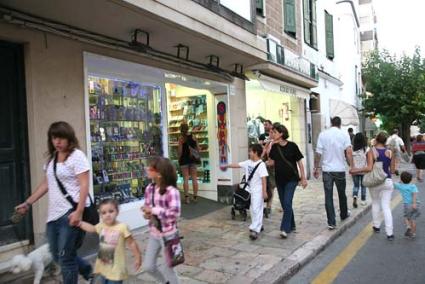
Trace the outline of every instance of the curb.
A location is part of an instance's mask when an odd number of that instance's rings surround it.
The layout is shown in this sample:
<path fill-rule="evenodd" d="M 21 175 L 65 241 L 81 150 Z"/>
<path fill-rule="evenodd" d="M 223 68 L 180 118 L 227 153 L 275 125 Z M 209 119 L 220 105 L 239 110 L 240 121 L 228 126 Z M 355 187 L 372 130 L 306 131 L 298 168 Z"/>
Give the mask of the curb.
<path fill-rule="evenodd" d="M 257 284 L 270 283 L 284 283 L 306 265 L 314 258 L 347 230 L 353 226 L 358 220 L 369 212 L 371 208 L 371 203 L 360 212 L 342 224 L 337 230 L 332 232 L 327 230 L 321 233 L 310 241 L 307 242 L 297 249 L 288 257 L 275 265 L 270 269 L 255 279 L 253 283 Z"/>

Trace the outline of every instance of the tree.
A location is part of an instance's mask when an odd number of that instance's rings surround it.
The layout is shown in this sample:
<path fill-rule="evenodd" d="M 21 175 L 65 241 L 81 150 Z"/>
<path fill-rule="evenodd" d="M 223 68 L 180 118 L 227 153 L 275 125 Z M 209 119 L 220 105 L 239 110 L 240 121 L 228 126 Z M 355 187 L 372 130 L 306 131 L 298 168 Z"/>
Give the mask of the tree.
<path fill-rule="evenodd" d="M 400 58 L 390 55 L 388 51 L 376 51 L 372 52 L 363 68 L 363 76 L 366 90 L 373 95 L 363 95 L 363 105 L 366 112 L 375 115 L 379 115 L 385 119 L 385 123 L 388 127 L 396 125 L 400 128 L 402 137 L 407 144 L 410 145 L 410 126 L 416 120 L 421 118 L 425 113 L 425 58 L 421 58 L 420 49 L 421 48 L 417 47 L 412 57 L 404 55 Z"/>

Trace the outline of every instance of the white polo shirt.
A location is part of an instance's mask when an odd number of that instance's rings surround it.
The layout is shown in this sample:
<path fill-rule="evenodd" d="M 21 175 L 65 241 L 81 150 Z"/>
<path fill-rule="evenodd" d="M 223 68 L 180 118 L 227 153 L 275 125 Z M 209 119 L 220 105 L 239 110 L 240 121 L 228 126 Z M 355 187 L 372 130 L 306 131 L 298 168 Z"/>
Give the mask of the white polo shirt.
<path fill-rule="evenodd" d="M 331 128 L 320 133 L 317 144 L 316 152 L 322 155 L 322 172 L 346 172 L 346 165 L 345 150 L 351 146 L 351 142 L 348 133 L 336 127 L 331 127 Z"/>

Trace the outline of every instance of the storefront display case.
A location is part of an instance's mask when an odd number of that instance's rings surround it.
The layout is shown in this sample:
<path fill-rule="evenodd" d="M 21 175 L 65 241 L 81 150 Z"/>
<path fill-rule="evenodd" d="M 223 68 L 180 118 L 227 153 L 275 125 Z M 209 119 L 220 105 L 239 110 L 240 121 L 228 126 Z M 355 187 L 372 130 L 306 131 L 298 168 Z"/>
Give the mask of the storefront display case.
<path fill-rule="evenodd" d="M 123 204 L 143 198 L 144 189 L 149 182 L 146 176 L 145 168 L 150 157 L 163 155 L 162 149 L 161 118 L 160 114 L 161 100 L 160 87 L 152 86 L 134 82 L 93 76 L 88 76 L 91 153 L 93 173 L 93 187 L 96 204 L 103 199 L 114 198 Z"/>
<path fill-rule="evenodd" d="M 166 84 L 167 95 L 168 115 L 169 157 L 175 164 L 177 169 L 179 169 L 178 162 L 179 158 L 178 151 L 179 139 L 181 135 L 180 127 L 183 122 L 187 123 L 189 127 L 189 133 L 191 133 L 197 142 L 199 147 L 201 158 L 201 162 L 197 168 L 198 183 L 210 183 L 211 179 L 210 168 L 209 130 L 209 125 L 207 96 L 211 94 L 202 94 L 202 90 L 198 90 L 184 87 L 169 83 Z M 183 178 L 180 171 L 178 171 L 178 182 L 183 183 Z"/>

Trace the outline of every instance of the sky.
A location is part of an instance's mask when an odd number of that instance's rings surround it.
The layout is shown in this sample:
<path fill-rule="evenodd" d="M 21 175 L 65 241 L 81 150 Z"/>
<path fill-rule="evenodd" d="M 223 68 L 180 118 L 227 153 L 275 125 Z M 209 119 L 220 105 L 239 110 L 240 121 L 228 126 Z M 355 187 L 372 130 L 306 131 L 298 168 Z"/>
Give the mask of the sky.
<path fill-rule="evenodd" d="M 422 56 L 425 56 L 425 0 L 373 0 L 373 5 L 374 5 L 377 17 L 377 23 L 379 47 L 387 49 L 392 53 L 400 55 L 404 52 L 408 55 L 412 54 L 416 45 L 420 45 Z"/>

